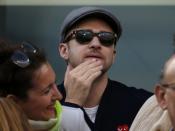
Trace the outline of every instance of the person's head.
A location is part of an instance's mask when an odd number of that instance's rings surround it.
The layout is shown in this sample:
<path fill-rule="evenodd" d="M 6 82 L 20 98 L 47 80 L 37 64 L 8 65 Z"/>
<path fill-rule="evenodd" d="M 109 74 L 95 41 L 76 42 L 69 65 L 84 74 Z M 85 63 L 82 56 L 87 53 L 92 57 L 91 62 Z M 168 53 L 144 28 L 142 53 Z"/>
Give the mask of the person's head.
<path fill-rule="evenodd" d="M 106 10 L 101 8 L 91 7 L 83 7 L 74 10 L 68 14 L 63 23 L 61 27 L 61 33 L 59 45 L 59 49 L 61 57 L 63 57 L 69 65 L 70 64 L 73 68 L 75 67 L 81 63 L 88 59 L 96 58 L 96 59 L 101 61 L 103 65 L 103 71 L 106 72 L 110 67 L 114 61 L 116 52 L 115 49 L 116 44 L 120 37 L 122 32 L 122 29 L 119 21 L 113 14 Z"/>
<path fill-rule="evenodd" d="M 3 97 L 7 97 L 13 99 L 16 103 L 20 105 L 26 114 L 29 119 L 36 120 L 47 120 L 50 118 L 55 117 L 55 111 L 54 104 L 57 99 L 61 99 L 61 95 L 58 91 L 55 82 L 55 73 L 50 65 L 47 60 L 43 52 L 39 49 L 25 42 L 21 44 L 15 45 L 11 45 L 6 42 L 2 42 L 4 43 L 0 43 L 0 95 Z"/>
<path fill-rule="evenodd" d="M 1 97 L 0 98 L 0 131 L 32 131 L 32 130 L 28 122 L 27 116 L 26 116 L 21 108 L 12 100 L 7 98 Z"/>
<path fill-rule="evenodd" d="M 163 110 L 167 110 L 169 114 L 171 120 L 174 127 L 175 129 L 175 55 L 173 55 L 165 64 L 163 69 L 161 73 L 160 80 L 160 82 L 156 85 L 155 90 L 155 94 L 157 98 L 157 100 L 160 106 Z"/>

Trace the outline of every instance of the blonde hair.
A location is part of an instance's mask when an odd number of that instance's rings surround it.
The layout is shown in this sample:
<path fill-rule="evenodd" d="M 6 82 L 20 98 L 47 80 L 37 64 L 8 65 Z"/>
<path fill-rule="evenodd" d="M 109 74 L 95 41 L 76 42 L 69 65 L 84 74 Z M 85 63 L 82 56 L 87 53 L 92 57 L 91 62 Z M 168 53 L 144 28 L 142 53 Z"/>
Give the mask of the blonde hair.
<path fill-rule="evenodd" d="M 1 96 L 0 101 L 0 131 L 32 131 L 32 129 L 29 124 L 28 121 L 27 117 L 25 115 L 20 107 L 12 100 L 7 98 L 2 98 Z"/>

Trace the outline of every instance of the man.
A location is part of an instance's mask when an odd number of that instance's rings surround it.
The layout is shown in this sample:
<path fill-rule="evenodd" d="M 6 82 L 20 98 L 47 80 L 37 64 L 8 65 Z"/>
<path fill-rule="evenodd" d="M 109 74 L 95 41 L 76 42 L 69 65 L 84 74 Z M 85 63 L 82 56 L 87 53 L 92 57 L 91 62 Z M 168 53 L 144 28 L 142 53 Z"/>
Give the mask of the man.
<path fill-rule="evenodd" d="M 109 79 L 108 75 L 108 71 L 115 60 L 116 54 L 116 44 L 120 37 L 122 33 L 122 28 L 118 19 L 112 14 L 108 11 L 100 8 L 92 7 L 84 7 L 75 10 L 71 12 L 67 16 L 64 21 L 61 30 L 61 34 L 59 47 L 59 51 L 61 56 L 67 63 L 70 69 L 71 77 L 75 76 L 74 79 L 76 81 L 82 81 L 82 85 L 85 81 L 82 80 L 81 75 L 77 76 L 77 74 L 71 71 L 73 69 L 79 66 L 79 64 L 84 63 L 88 60 L 94 60 L 94 62 L 99 62 L 102 66 L 101 71 L 102 73 L 93 80 L 89 85 L 90 88 L 82 91 L 84 94 L 83 102 L 73 102 L 77 104 L 76 105 L 64 100 L 66 95 L 65 91 L 64 82 L 59 86 L 64 98 L 63 99 L 63 104 L 79 107 L 83 110 L 86 122 L 91 130 L 100 131 L 107 131 L 128 130 L 137 112 L 142 105 L 148 97 L 153 94 L 141 89 L 131 88 L 119 82 L 115 81 Z M 85 68 L 80 69 L 85 72 Z M 89 73 L 86 71 L 88 79 Z M 84 64 L 84 67 L 88 65 Z"/>
<path fill-rule="evenodd" d="M 167 62 L 165 65 L 164 69 L 161 76 L 160 83 L 156 86 L 155 91 L 156 97 L 158 102 L 160 106 L 163 110 L 167 110 L 168 113 L 170 117 L 170 119 L 175 130 L 175 55 L 173 55 Z"/>
<path fill-rule="evenodd" d="M 172 56 L 171 56 L 165 64 L 165 65 L 161 73 L 160 80 L 158 84 L 156 84 L 155 89 L 155 95 L 151 97 L 151 98 L 147 100 L 138 113 L 132 125 L 131 130 L 132 131 L 141 131 L 139 130 L 146 131 L 173 131 L 175 128 L 175 55 L 174 55 Z"/>

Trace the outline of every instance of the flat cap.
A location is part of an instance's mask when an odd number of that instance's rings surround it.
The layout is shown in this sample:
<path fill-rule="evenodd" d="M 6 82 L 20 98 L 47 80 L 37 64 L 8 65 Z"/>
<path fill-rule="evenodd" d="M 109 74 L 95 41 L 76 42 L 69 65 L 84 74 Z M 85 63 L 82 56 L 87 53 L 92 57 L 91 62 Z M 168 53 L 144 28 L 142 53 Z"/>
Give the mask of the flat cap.
<path fill-rule="evenodd" d="M 70 12 L 66 17 L 63 22 L 61 26 L 60 33 L 60 43 L 64 42 L 64 40 L 67 34 L 74 25 L 83 19 L 85 19 L 85 18 L 90 16 L 99 17 L 101 18 L 111 26 L 114 31 L 117 35 L 118 39 L 119 39 L 122 33 L 122 28 L 120 23 L 118 19 L 109 11 L 105 9 L 97 7 L 83 7 L 76 9 Z"/>

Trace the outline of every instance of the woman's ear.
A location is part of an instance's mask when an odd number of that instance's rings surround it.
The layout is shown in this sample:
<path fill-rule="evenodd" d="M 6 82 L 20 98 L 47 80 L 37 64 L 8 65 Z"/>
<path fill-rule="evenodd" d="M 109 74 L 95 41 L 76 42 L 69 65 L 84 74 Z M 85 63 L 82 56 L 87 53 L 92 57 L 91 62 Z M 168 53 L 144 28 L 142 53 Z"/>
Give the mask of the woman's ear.
<path fill-rule="evenodd" d="M 59 47 L 59 52 L 61 57 L 65 60 L 68 60 L 69 53 L 69 49 L 67 44 L 65 43 L 60 43 L 58 49 Z"/>
<path fill-rule="evenodd" d="M 7 98 L 12 100 L 17 103 L 19 103 L 19 98 L 18 98 L 14 95 L 10 94 L 6 96 Z"/>
<path fill-rule="evenodd" d="M 164 88 L 159 84 L 157 84 L 155 88 L 155 94 L 159 105 L 163 110 L 167 109 L 167 102 L 165 97 L 166 93 L 166 89 Z"/>

